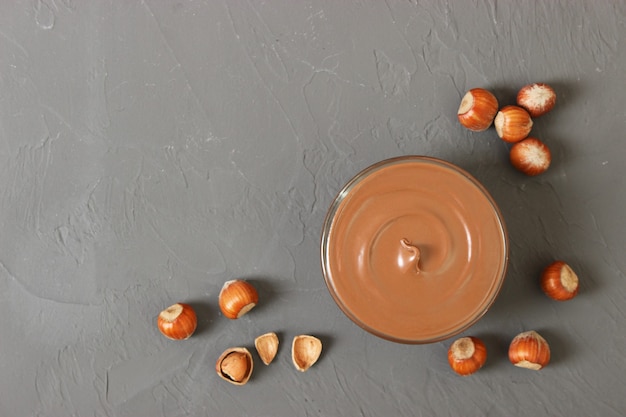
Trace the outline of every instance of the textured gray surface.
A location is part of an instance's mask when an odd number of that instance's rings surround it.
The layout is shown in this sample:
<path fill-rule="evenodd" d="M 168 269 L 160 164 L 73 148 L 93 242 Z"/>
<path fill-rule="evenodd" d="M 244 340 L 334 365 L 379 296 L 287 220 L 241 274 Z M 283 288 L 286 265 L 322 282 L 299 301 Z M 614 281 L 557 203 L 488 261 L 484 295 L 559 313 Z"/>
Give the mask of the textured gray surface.
<path fill-rule="evenodd" d="M 625 129 L 626 4 L 622 1 L 368 1 L 364 2 L 314 1 L 130 1 L 20 0 L 0 4 L 0 416 L 361 416 L 541 416 L 617 416 L 626 413 L 626 313 L 624 184 Z M 337 190 L 358 171 L 379 160 L 408 153 L 442 157 L 465 168 L 485 184 L 500 205 L 508 225 L 512 245 L 510 267 L 502 293 L 488 314 L 466 333 L 484 337 L 490 355 L 485 369 L 463 379 L 451 373 L 445 356 L 449 342 L 418 346 L 397 345 L 367 334 L 343 316 L 326 290 L 319 263 L 319 235 L 325 212 Z M 473 86 L 491 88 L 503 104 L 511 104 L 519 86 L 536 80 L 553 84 L 559 97 L 553 112 L 537 120 L 532 133 L 552 147 L 553 165 L 545 175 L 531 179 L 511 169 L 507 159 L 507 147 L 492 130 L 477 135 L 460 128 L 455 115 L 462 93 Z M 252 346 L 253 338 L 267 331 L 277 331 L 282 341 L 277 360 L 266 368 L 258 359 L 252 381 L 241 388 L 217 378 L 213 363 L 224 348 L 235 345 Z M 552 345 L 553 361 L 545 370 L 534 372 L 512 367 L 506 357 L 508 342 L 517 332 L 538 329 Z M 554 258 L 566 259 L 582 279 L 579 297 L 563 304 L 548 300 L 539 289 L 536 276 Z M 216 298 L 223 281 L 238 277 L 249 279 L 260 289 L 261 304 L 244 318 L 233 322 L 220 315 Z M 158 333 L 154 320 L 161 309 L 178 300 L 193 303 L 201 317 L 197 334 L 185 342 L 169 342 Z M 289 342 L 298 333 L 313 333 L 324 341 L 323 357 L 305 374 L 298 373 L 290 363 Z"/>

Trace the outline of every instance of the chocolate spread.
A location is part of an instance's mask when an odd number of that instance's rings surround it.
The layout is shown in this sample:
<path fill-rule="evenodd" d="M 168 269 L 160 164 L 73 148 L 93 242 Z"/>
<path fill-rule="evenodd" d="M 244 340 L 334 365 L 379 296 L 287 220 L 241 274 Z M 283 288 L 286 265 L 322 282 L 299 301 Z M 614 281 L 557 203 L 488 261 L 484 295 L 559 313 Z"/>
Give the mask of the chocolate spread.
<path fill-rule="evenodd" d="M 328 214 L 322 239 L 322 258 L 325 276 L 330 291 L 342 311 L 356 323 L 380 337 L 403 343 L 426 343 L 445 339 L 466 329 L 482 316 L 494 300 L 505 276 L 508 258 L 507 234 L 498 208 L 483 186 L 466 172 L 447 162 L 429 157 L 402 157 L 378 163 L 355 177 L 339 194 Z"/>

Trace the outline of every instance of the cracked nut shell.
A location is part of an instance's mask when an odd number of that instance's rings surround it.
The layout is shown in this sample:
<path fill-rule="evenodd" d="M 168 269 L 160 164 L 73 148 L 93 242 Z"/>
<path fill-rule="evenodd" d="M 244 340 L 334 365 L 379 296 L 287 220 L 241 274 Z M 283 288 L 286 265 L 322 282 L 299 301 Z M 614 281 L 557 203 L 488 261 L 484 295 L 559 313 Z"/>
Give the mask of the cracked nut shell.
<path fill-rule="evenodd" d="M 275 332 L 270 332 L 257 337 L 254 342 L 258 354 L 264 364 L 268 365 L 272 362 L 276 355 L 278 350 L 279 340 Z"/>
<path fill-rule="evenodd" d="M 292 345 L 292 360 L 294 365 L 298 371 L 303 372 L 307 371 L 310 367 L 316 363 L 321 354 L 322 348 L 322 343 L 318 338 L 308 335 L 300 335 L 295 337 L 294 337 Z"/>
<path fill-rule="evenodd" d="M 221 354 L 216 363 L 216 372 L 221 378 L 235 385 L 245 385 L 251 377 L 253 369 L 253 361 L 252 356 L 246 348 L 242 347 L 233 347 L 226 350 Z"/>

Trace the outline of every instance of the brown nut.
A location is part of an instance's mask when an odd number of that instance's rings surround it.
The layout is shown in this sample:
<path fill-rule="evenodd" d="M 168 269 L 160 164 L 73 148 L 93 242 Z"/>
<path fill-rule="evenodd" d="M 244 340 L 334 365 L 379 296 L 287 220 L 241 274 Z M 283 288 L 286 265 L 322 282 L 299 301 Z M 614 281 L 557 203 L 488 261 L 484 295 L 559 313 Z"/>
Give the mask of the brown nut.
<path fill-rule="evenodd" d="M 158 328 L 163 335 L 172 340 L 184 340 L 189 338 L 194 332 L 197 326 L 197 317 L 195 311 L 190 305 L 182 303 L 176 303 L 161 311 L 158 316 L 157 323 Z"/>
<path fill-rule="evenodd" d="M 577 295 L 579 287 L 579 280 L 577 275 L 568 264 L 562 261 L 556 261 L 546 267 L 542 273 L 540 285 L 545 294 L 552 299 L 559 301 L 564 301 L 572 299 Z"/>
<path fill-rule="evenodd" d="M 242 280 L 231 280 L 224 283 L 219 295 L 219 306 L 224 316 L 230 319 L 236 319 L 241 317 L 255 307 L 259 299 L 258 294 L 253 285 L 246 281 Z"/>
<path fill-rule="evenodd" d="M 270 332 L 257 337 L 254 342 L 258 354 L 262 361 L 265 365 L 269 365 L 273 360 L 277 354 L 279 342 L 278 336 L 274 332 Z"/>
<path fill-rule="evenodd" d="M 463 97 L 457 112 L 457 116 L 460 123 L 469 130 L 478 132 L 483 131 L 490 127 L 498 110 L 498 102 L 496 98 L 490 91 L 480 88 L 475 88 L 468 91 Z"/>
<path fill-rule="evenodd" d="M 512 341 L 509 348 L 509 361 L 516 366 L 533 370 L 539 370 L 546 366 L 550 360 L 550 349 L 546 340 L 535 331 L 529 331 L 518 334 Z"/>
<path fill-rule="evenodd" d="M 518 142 L 528 137 L 533 125 L 533 122 L 528 112 L 520 106 L 509 105 L 502 108 L 496 115 L 494 121 L 494 126 L 499 137 L 506 142 L 513 143 Z"/>
<path fill-rule="evenodd" d="M 318 338 L 308 335 L 301 335 L 294 337 L 292 345 L 292 360 L 294 365 L 298 371 L 303 372 L 307 371 L 317 361 L 321 354 L 322 348 L 322 343 Z"/>
<path fill-rule="evenodd" d="M 246 384 L 252 375 L 253 367 L 253 361 L 252 356 L 246 348 L 242 347 L 233 347 L 226 350 L 221 354 L 216 363 L 216 372 L 221 378 L 235 385 L 242 385 Z"/>
<path fill-rule="evenodd" d="M 487 358 L 487 352 L 485 344 L 479 339 L 472 336 L 463 337 L 454 341 L 448 351 L 448 360 L 451 368 L 460 375 L 465 376 L 472 374 L 479 370 L 485 363 Z"/>
<path fill-rule="evenodd" d="M 518 105 L 526 109 L 530 115 L 534 118 L 544 115 L 554 107 L 556 100 L 556 94 L 552 87 L 544 83 L 534 83 L 522 87 L 518 93 L 516 100 Z"/>
<path fill-rule="evenodd" d="M 533 176 L 538 175 L 544 172 L 549 168 L 551 161 L 551 152 L 547 145 L 538 139 L 531 136 L 516 143 L 511 147 L 509 155 L 511 164 L 519 171 L 529 176 Z"/>

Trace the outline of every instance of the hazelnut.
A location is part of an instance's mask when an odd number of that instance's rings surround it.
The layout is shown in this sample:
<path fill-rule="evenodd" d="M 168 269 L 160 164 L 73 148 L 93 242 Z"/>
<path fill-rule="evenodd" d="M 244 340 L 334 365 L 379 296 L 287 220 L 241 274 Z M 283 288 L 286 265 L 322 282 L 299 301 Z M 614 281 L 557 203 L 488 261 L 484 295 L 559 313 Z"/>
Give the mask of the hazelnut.
<path fill-rule="evenodd" d="M 197 317 L 195 311 L 190 305 L 181 303 L 176 303 L 161 311 L 157 320 L 157 326 L 161 333 L 168 338 L 174 340 L 184 340 L 190 337 L 196 329 L 197 325 Z"/>
<path fill-rule="evenodd" d="M 558 301 L 564 301 L 572 299 L 577 295 L 579 287 L 579 280 L 577 275 L 568 264 L 562 261 L 555 261 L 546 267 L 542 273 L 540 284 L 542 289 L 547 296 Z"/>
<path fill-rule="evenodd" d="M 252 375 L 253 367 L 253 363 L 252 356 L 246 348 L 242 347 L 233 347 L 226 350 L 221 354 L 216 363 L 216 372 L 221 378 L 235 385 L 242 385 L 246 384 Z"/>
<path fill-rule="evenodd" d="M 542 83 L 533 83 L 525 86 L 521 88 L 517 95 L 517 104 L 527 110 L 531 117 L 536 118 L 550 111 L 554 107 L 556 99 L 556 93 L 549 85 Z"/>
<path fill-rule="evenodd" d="M 513 339 L 509 347 L 509 361 L 516 366 L 533 370 L 539 370 L 546 366 L 550 360 L 550 350 L 547 341 L 535 331 L 528 331 L 519 334 Z"/>
<path fill-rule="evenodd" d="M 219 295 L 219 306 L 222 312 L 227 318 L 234 319 L 240 318 L 257 305 L 259 297 L 256 289 L 249 282 L 242 280 L 231 280 L 224 283 Z"/>
<path fill-rule="evenodd" d="M 495 96 L 487 90 L 480 88 L 475 88 L 468 91 L 464 96 L 457 112 L 458 120 L 462 125 L 470 130 L 478 132 L 485 130 L 491 126 L 498 109 L 498 102 Z"/>
<path fill-rule="evenodd" d="M 484 364 L 487 358 L 487 352 L 485 344 L 479 339 L 472 336 L 463 337 L 454 341 L 448 351 L 448 360 L 451 367 L 454 371 L 460 375 L 465 376 L 472 374 L 479 370 Z"/>
<path fill-rule="evenodd" d="M 550 165 L 551 161 L 551 153 L 548 147 L 541 140 L 531 137 L 529 137 L 516 143 L 511 147 L 509 156 L 511 164 L 518 170 L 523 173 L 530 176 L 538 175 L 546 171 Z"/>
<path fill-rule="evenodd" d="M 494 121 L 494 126 L 499 137 L 506 142 L 514 143 L 520 141 L 528 136 L 533 126 L 533 122 L 528 112 L 519 106 L 509 105 L 502 108 L 496 115 Z"/>

